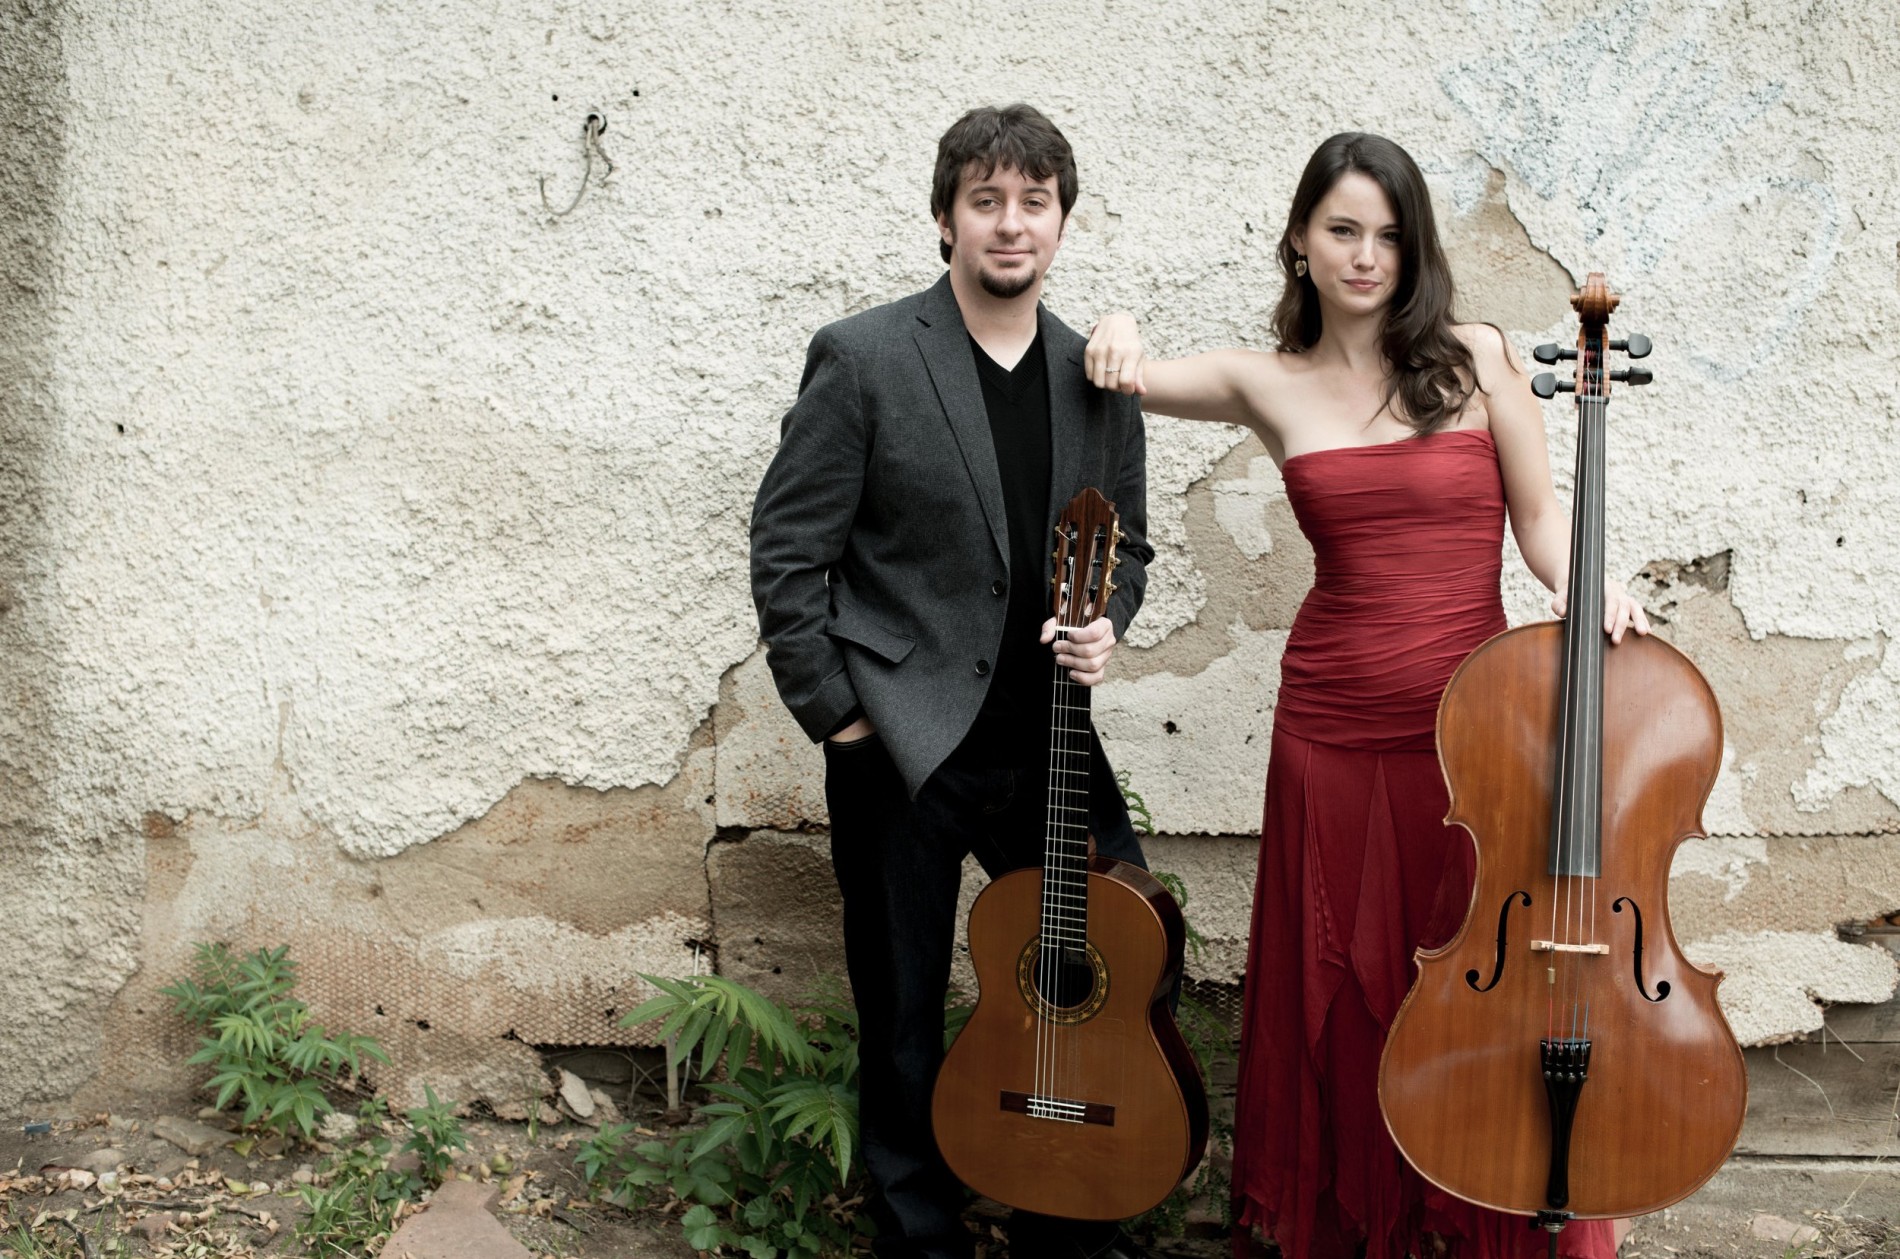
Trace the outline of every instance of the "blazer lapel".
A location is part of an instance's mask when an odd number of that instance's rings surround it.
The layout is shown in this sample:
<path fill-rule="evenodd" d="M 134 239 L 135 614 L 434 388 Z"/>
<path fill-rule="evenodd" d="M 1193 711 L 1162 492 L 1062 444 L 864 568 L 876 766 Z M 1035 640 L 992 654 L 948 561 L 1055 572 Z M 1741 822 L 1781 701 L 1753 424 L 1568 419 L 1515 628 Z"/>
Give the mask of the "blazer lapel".
<path fill-rule="evenodd" d="M 1082 364 L 1083 341 L 1069 327 L 1045 309 L 1039 309 L 1039 328 L 1044 348 L 1050 395 L 1051 450 L 1051 481 L 1046 531 L 1053 547 L 1053 532 L 1058 518 L 1072 497 L 1084 487 L 1083 459 L 1087 446 L 1086 420 L 1089 386 Z M 1106 495 L 1113 488 L 1097 486 Z"/>
<path fill-rule="evenodd" d="M 960 450 L 998 554 L 1006 563 L 1009 552 L 1006 520 L 995 450 L 968 334 L 946 274 L 924 295 L 917 314 L 919 325 L 914 335 L 940 402 Z"/>

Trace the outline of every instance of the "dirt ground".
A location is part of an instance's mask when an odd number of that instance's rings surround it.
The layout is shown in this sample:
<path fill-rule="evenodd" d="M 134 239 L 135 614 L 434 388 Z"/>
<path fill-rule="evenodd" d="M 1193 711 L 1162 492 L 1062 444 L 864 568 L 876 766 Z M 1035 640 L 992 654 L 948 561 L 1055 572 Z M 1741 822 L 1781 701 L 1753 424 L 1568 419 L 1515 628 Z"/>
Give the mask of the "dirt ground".
<path fill-rule="evenodd" d="M 195 1115 L 184 1099 L 156 1099 L 124 1113 L 54 1119 L 50 1132 L 27 1132 L 32 1117 L 14 1117 L 0 1132 L 0 1255 L 130 1259 L 135 1256 L 223 1257 L 290 1256 L 304 1253 L 290 1231 L 303 1207 L 294 1192 L 297 1175 L 321 1164 L 322 1154 L 304 1148 L 274 1152 L 263 1146 L 243 1156 L 227 1148 L 195 1158 L 152 1132 L 161 1115 Z M 1737 1157 L 1704 1189 L 1675 1207 L 1639 1221 L 1621 1252 L 1630 1259 L 1900 1259 L 1900 1161 L 1889 1159 L 1812 1160 Z M 571 1122 L 529 1130 L 521 1124 L 479 1119 L 466 1122 L 470 1149 L 459 1164 L 468 1175 L 503 1182 L 498 1219 L 538 1259 L 692 1259 L 694 1252 L 670 1218 L 660 1213 L 635 1215 L 589 1202 L 573 1156 L 591 1130 Z M 1185 1236 L 1155 1238 L 1154 1251 L 1176 1259 L 1216 1259 L 1230 1253 L 1217 1225 L 1203 1220 Z M 970 1214 L 988 1259 L 1014 1259 L 1000 1236 L 1001 1208 L 979 1203 Z M 106 1193 L 93 1172 L 74 1175 L 66 1169 L 101 1165 L 105 1149 L 122 1154 Z M 142 1217 L 171 1215 L 171 1226 L 148 1237 L 137 1226 Z M 506 1173 L 493 1171 L 499 1154 Z"/>

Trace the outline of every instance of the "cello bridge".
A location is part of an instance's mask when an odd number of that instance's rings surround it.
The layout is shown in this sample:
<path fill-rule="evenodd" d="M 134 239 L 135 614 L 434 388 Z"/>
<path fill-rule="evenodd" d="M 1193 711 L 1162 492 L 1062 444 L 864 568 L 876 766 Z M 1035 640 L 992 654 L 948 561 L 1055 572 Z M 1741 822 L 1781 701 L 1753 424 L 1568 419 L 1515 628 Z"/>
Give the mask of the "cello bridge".
<path fill-rule="evenodd" d="M 1586 944 L 1569 943 L 1546 940 L 1531 940 L 1529 947 L 1533 953 L 1569 953 L 1602 955 L 1607 956 L 1610 952 L 1609 945 L 1600 943 Z"/>

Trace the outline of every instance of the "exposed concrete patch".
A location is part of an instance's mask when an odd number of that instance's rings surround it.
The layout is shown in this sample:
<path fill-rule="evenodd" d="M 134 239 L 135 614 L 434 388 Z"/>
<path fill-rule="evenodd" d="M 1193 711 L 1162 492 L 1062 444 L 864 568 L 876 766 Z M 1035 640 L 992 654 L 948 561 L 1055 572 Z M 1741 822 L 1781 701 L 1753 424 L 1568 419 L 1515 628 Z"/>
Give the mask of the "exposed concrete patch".
<path fill-rule="evenodd" d="M 1116 768 L 1130 773 L 1130 785 L 1145 798 L 1158 830 L 1166 834 L 1238 835 L 1258 832 L 1265 770 L 1268 759 L 1272 712 L 1279 684 L 1279 662 L 1288 636 L 1283 630 L 1254 630 L 1238 620 L 1227 627 L 1232 649 L 1192 677 L 1157 673 L 1134 681 L 1108 680 L 1097 688 L 1093 713 Z"/>
<path fill-rule="evenodd" d="M 364 862 L 344 855 L 335 836 L 298 811 L 297 795 L 283 779 L 263 816 L 244 822 L 205 817 L 147 819 L 148 885 L 139 972 L 116 996 L 105 1018 L 95 1075 L 79 1097 L 108 1099 L 121 1090 L 179 1089 L 201 1074 L 182 1067 L 194 1039 L 156 989 L 188 973 L 192 942 L 219 940 L 241 951 L 288 942 L 299 965 L 299 992 L 319 1022 L 376 1036 L 395 1060 L 368 1072 L 373 1083 L 402 1104 L 420 1103 L 424 1081 L 446 1098 L 507 1108 L 546 1090 L 534 1044 L 634 1044 L 642 1033 L 617 1027 L 618 1016 L 650 994 L 638 973 L 683 973 L 712 927 L 703 863 L 712 834 L 710 729 L 701 729 L 681 771 L 668 786 L 601 792 L 531 778 L 458 831 L 385 860 Z"/>
<path fill-rule="evenodd" d="M 720 701 L 713 715 L 717 762 L 716 819 L 720 828 L 795 830 L 828 822 L 824 793 L 823 751 L 808 739 L 778 698 L 763 645 L 728 672 L 721 684 Z"/>
<path fill-rule="evenodd" d="M 1507 329 L 1539 329 L 1562 321 L 1570 314 L 1569 297 L 1576 288 L 1567 270 L 1531 240 L 1524 226 L 1512 212 L 1505 194 L 1506 180 L 1502 172 L 1479 160 L 1450 180 L 1440 177 L 1432 180 L 1441 240 L 1458 284 L 1458 314 L 1463 319 L 1481 319 Z"/>
<path fill-rule="evenodd" d="M 1900 808 L 1873 787 L 1842 781 L 1822 799 L 1808 788 L 1826 757 L 1823 733 L 1854 688 L 1870 678 L 1879 663 L 1864 643 L 1771 635 L 1754 639 L 1717 577 L 1721 566 L 1698 561 L 1703 582 L 1683 578 L 1684 565 L 1654 563 L 1634 585 L 1659 632 L 1684 651 L 1710 681 L 1722 710 L 1725 737 L 1724 770 L 1705 820 L 1713 834 L 1827 834 L 1900 831 Z"/>
<path fill-rule="evenodd" d="M 1152 870 L 1178 875 L 1188 896 L 1183 911 L 1189 923 L 1205 938 L 1202 952 L 1197 956 L 1190 950 L 1184 966 L 1189 978 L 1237 984 L 1244 975 L 1248 935 L 1257 868 L 1258 837 L 1191 837 L 1164 835 L 1143 838 L 1144 851 Z"/>
<path fill-rule="evenodd" d="M 1182 677 L 1195 676 L 1232 649 L 1228 629 L 1237 619 L 1252 629 L 1288 629 L 1313 579 L 1312 550 L 1297 525 L 1279 473 L 1257 439 L 1248 434 L 1188 491 L 1184 520 L 1195 562 L 1206 578 L 1206 598 L 1194 621 L 1175 630 L 1156 646 L 1119 652 L 1109 677 L 1125 683 L 1164 673 Z"/>
<path fill-rule="evenodd" d="M 843 980 L 846 972 L 838 890 L 830 863 L 828 837 L 822 834 L 761 831 L 731 842 L 717 842 L 709 849 L 706 864 L 718 934 L 717 972 L 780 1000 L 794 1000 L 811 992 L 828 977 Z"/>
<path fill-rule="evenodd" d="M 1871 787 L 1879 791 L 1889 805 L 1900 805 L 1900 655 L 1886 651 L 1884 642 L 1849 645 L 1847 660 L 1879 658 L 1879 671 L 1855 678 L 1844 690 L 1834 711 L 1820 723 L 1821 752 L 1812 770 L 1792 789 L 1797 809 L 1807 813 L 1826 812 L 1834 799 L 1847 789 Z"/>
<path fill-rule="evenodd" d="M 1678 939 L 1712 938 L 1744 929 L 1808 932 L 1831 939 L 1840 924 L 1868 922 L 1900 906 L 1900 835 L 1826 836 L 1737 837 L 1686 841 L 1678 850 L 1670 886 L 1671 919 Z"/>
<path fill-rule="evenodd" d="M 1823 1027 L 1823 1011 L 1816 1002 L 1883 1002 L 1893 995 L 1900 968 L 1893 954 L 1880 946 L 1847 944 L 1829 937 L 1793 932 L 1734 932 L 1684 945 L 1684 952 L 1698 965 L 1718 967 L 1727 974 L 1718 991 L 1723 1011 L 1743 1046 L 1785 1042 Z"/>
<path fill-rule="evenodd" d="M 1691 875 L 1701 875 L 1720 881 L 1725 886 L 1724 902 L 1732 901 L 1749 884 L 1751 866 L 1767 864 L 1769 843 L 1763 837 L 1729 836 L 1687 840 L 1677 849 L 1671 870 L 1672 897 L 1676 881 Z"/>

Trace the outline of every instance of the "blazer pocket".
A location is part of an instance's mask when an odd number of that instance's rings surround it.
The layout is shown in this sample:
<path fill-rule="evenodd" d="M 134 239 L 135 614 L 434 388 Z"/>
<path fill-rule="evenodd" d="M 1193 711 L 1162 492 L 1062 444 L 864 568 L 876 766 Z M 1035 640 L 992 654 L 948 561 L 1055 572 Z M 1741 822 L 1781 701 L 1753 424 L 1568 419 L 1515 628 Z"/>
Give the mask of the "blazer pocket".
<path fill-rule="evenodd" d="M 847 604 L 837 608 L 826 630 L 830 636 L 851 642 L 894 664 L 901 662 L 914 648 L 914 640 L 888 630 L 865 617 Z"/>

